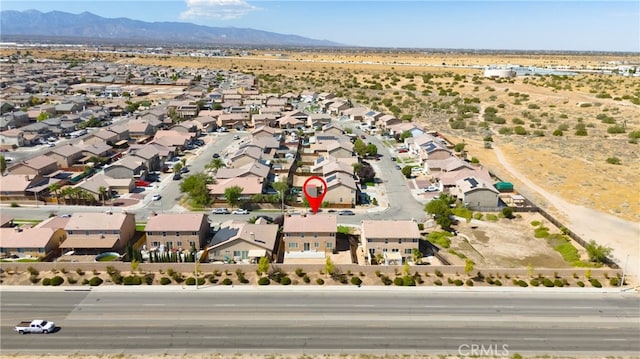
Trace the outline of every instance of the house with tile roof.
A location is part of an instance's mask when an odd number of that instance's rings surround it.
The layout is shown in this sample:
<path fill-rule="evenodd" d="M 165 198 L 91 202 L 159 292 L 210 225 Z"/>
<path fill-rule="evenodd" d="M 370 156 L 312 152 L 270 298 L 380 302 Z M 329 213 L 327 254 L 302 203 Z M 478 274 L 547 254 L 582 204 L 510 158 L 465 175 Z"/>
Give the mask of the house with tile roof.
<path fill-rule="evenodd" d="M 41 155 L 36 157 L 26 160 L 17 163 L 7 169 L 10 174 L 21 175 L 35 175 L 46 176 L 58 170 L 58 164 L 55 159 L 44 155 Z"/>
<path fill-rule="evenodd" d="M 44 228 L 30 227 L 26 228 L 20 227 L 14 227 L 12 228 L 0 228 L 0 256 L 5 257 L 16 255 L 20 257 L 43 258 L 41 259 L 56 257 L 61 255 L 59 248 L 60 244 L 66 239 L 67 235 L 63 229 Z"/>
<path fill-rule="evenodd" d="M 365 257 L 370 265 L 381 254 L 385 265 L 393 264 L 397 265 L 401 264 L 411 257 L 414 249 L 419 249 L 419 243 L 421 236 L 416 222 L 412 220 L 363 220 L 361 227 L 361 244 L 365 252 Z"/>
<path fill-rule="evenodd" d="M 67 238 L 59 247 L 64 251 L 73 251 L 77 254 L 98 254 L 106 252 L 112 252 L 123 253 L 125 248 L 133 239 L 135 235 L 135 216 L 131 213 L 74 213 L 63 228 L 67 233 Z"/>
<path fill-rule="evenodd" d="M 232 220 L 223 222 L 206 249 L 209 259 L 213 261 L 221 261 L 250 262 L 257 263 L 258 259 L 265 256 L 274 261 L 278 256 L 279 241 L 278 240 L 278 225 L 262 223 L 257 222 L 253 224 L 242 221 L 235 221 Z"/>
<path fill-rule="evenodd" d="M 285 260 L 294 253 L 304 252 L 315 253 L 321 253 L 321 258 L 324 258 L 324 253 L 334 251 L 336 247 L 337 215 L 327 214 L 319 213 L 314 215 L 310 214 L 306 215 L 292 215 L 284 217 L 283 232 L 283 242 L 285 254 Z"/>
<path fill-rule="evenodd" d="M 487 211 L 494 211 L 498 208 L 500 200 L 499 197 L 499 191 L 490 183 L 475 177 L 465 177 L 467 178 L 459 179 L 456 183 L 456 188 L 451 190 L 452 194 L 456 195 L 467 207 L 473 210 L 478 211 L 486 210 Z"/>
<path fill-rule="evenodd" d="M 208 220 L 207 215 L 203 213 L 163 213 L 150 216 L 145 227 L 146 239 L 147 248 L 152 251 L 163 248 L 167 251 L 178 249 L 188 250 L 191 248 L 198 250 L 202 249 L 209 238 L 210 232 L 210 226 Z"/>

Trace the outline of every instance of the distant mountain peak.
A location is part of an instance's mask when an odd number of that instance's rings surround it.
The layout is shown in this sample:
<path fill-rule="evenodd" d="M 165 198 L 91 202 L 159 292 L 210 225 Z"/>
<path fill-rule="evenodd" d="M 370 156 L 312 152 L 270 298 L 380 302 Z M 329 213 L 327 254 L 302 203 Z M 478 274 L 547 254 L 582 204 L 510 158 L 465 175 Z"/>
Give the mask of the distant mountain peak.
<path fill-rule="evenodd" d="M 47 38 L 55 38 L 80 41 L 93 40 L 144 43 L 168 43 L 212 45 L 291 46 L 314 47 L 339 47 L 345 45 L 325 40 L 317 40 L 295 35 L 281 34 L 247 28 L 225 27 L 212 27 L 181 22 L 147 22 L 125 18 L 105 18 L 87 11 L 77 14 L 58 11 L 43 12 L 36 10 L 17 11 L 8 10 L 0 12 L 0 40 L 5 41 L 12 37 L 25 39 L 36 40 Z"/>

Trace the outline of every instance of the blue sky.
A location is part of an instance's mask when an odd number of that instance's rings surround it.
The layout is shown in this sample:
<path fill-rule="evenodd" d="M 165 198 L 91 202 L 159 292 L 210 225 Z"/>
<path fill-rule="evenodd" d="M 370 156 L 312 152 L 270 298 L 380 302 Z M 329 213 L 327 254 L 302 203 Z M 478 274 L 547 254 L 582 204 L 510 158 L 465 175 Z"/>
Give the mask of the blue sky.
<path fill-rule="evenodd" d="M 146 21 L 181 21 L 211 26 L 248 28 L 329 40 L 355 46 L 392 47 L 491 49 L 624 51 L 640 52 L 640 1 L 465 1 L 390 1 L 370 0 L 326 1 L 298 0 L 292 1 L 210 0 L 86 0 L 56 1 L 2 0 L 0 6 L 1 10 L 19 10 L 36 9 L 44 12 L 55 10 L 77 13 L 88 11 L 104 17 L 125 17 Z"/>

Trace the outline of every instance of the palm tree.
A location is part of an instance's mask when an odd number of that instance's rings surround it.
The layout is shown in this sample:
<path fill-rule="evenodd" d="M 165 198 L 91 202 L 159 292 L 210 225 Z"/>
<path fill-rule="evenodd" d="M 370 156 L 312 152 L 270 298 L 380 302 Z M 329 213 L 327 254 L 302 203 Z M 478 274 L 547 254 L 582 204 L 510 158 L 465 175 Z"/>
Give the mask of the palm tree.
<path fill-rule="evenodd" d="M 216 172 L 221 168 L 226 166 L 224 162 L 221 158 L 214 158 L 204 167 L 208 169 L 214 168 Z"/>
<path fill-rule="evenodd" d="M 65 187 L 61 189 L 59 193 L 62 197 L 64 200 L 65 204 L 67 204 L 67 197 L 71 198 L 72 187 Z"/>
<path fill-rule="evenodd" d="M 100 198 L 102 199 L 102 204 L 105 205 L 105 203 L 107 195 L 107 188 L 103 186 L 100 186 L 98 190 Z"/>
<path fill-rule="evenodd" d="M 58 195 L 58 191 L 59 191 L 61 187 L 59 183 L 54 183 L 49 186 L 49 192 L 54 194 L 55 198 L 56 198 L 56 202 L 59 202 Z"/>

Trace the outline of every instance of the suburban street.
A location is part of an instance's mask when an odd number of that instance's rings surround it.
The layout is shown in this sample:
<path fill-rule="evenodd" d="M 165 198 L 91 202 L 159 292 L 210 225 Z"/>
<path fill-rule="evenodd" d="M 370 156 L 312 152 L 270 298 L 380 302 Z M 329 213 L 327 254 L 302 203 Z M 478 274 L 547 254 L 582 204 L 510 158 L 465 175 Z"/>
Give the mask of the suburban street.
<path fill-rule="evenodd" d="M 476 344 L 501 350 L 508 347 L 508 353 L 494 352 L 499 356 L 510 356 L 514 354 L 585 355 L 636 355 L 640 350 L 640 300 L 636 294 L 584 292 L 546 292 L 542 290 L 501 291 L 433 290 L 386 290 L 362 288 L 329 287 L 317 290 L 302 287 L 236 288 L 209 287 L 199 289 L 172 287 L 99 287 L 84 291 L 66 291 L 61 288 L 43 288 L 1 289 L 1 352 L 6 355 L 13 353 L 191 353 L 195 352 L 316 353 L 426 353 L 457 354 L 460 346 Z M 19 321 L 37 318 L 52 320 L 61 328 L 57 333 L 46 335 L 19 335 L 11 330 Z"/>

